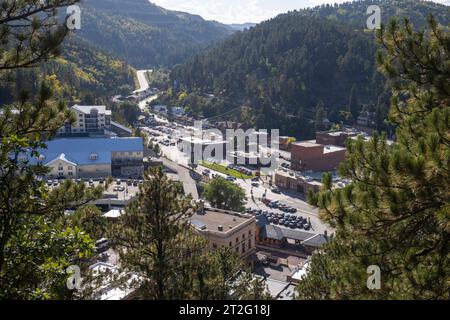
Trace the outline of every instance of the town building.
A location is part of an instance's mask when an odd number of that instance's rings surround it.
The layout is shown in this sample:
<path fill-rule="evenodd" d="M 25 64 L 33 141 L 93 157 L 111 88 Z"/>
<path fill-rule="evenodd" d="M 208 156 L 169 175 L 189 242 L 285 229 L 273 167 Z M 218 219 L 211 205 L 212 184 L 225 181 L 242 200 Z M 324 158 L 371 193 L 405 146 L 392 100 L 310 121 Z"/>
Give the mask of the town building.
<path fill-rule="evenodd" d="M 270 223 L 264 215 L 260 215 L 256 217 L 258 227 L 256 237 L 258 249 L 264 249 L 268 248 L 280 250 L 280 252 L 305 257 L 311 254 L 316 250 L 329 241 L 329 238 L 327 234 L 321 234 L 298 229 L 294 229 Z"/>
<path fill-rule="evenodd" d="M 340 163 L 345 160 L 346 148 L 333 145 L 326 145 L 318 143 L 314 140 L 310 141 L 304 141 L 291 144 L 291 169 L 299 171 L 334 171 Z"/>
<path fill-rule="evenodd" d="M 59 178 L 68 178 L 72 179 L 85 178 L 105 178 L 109 177 L 132 178 L 141 178 L 143 174 L 143 138 L 59 138 L 54 140 L 46 142 L 47 148 L 38 150 L 40 157 L 37 159 L 32 159 L 29 161 L 36 163 L 40 162 L 49 168 L 48 178 L 56 179 Z"/>
<path fill-rule="evenodd" d="M 221 161 L 226 159 L 226 155 L 228 144 L 228 142 L 224 140 L 220 137 L 209 137 L 201 138 L 194 136 L 190 137 L 184 137 L 179 140 L 178 143 L 179 148 L 190 158 L 190 163 L 198 163 L 202 161 Z"/>
<path fill-rule="evenodd" d="M 116 122 L 112 121 L 111 122 L 111 126 L 110 128 L 113 133 L 119 137 L 131 137 L 133 133 L 132 129 L 131 129 Z"/>
<path fill-rule="evenodd" d="M 233 248 L 242 258 L 252 260 L 255 251 L 257 227 L 255 217 L 250 215 L 216 209 L 210 209 L 208 208 L 194 214 L 190 219 L 191 224 L 193 225 L 198 233 L 210 241 L 210 249 L 214 250 L 221 247 Z"/>
<path fill-rule="evenodd" d="M 280 150 L 286 151 L 290 151 L 291 145 L 291 143 L 296 141 L 296 139 L 292 137 L 286 136 L 280 136 L 279 139 L 279 146 Z"/>
<path fill-rule="evenodd" d="M 61 128 L 57 131 L 59 136 L 101 136 L 105 135 L 105 131 L 111 131 L 111 111 L 106 109 L 106 106 L 87 106 L 73 105 L 70 109 L 75 115 L 75 122 L 71 124 L 68 122 Z"/>
<path fill-rule="evenodd" d="M 357 135 L 357 134 L 353 132 L 341 131 L 327 131 L 325 132 L 317 132 L 316 135 L 316 143 L 324 145 L 332 145 L 336 146 L 345 147 L 347 139 Z"/>
<path fill-rule="evenodd" d="M 168 107 L 165 105 L 154 105 L 152 108 L 154 112 L 163 113 L 163 114 L 167 114 L 168 110 Z"/>
<path fill-rule="evenodd" d="M 306 196 L 310 190 L 315 193 L 319 192 L 320 188 L 322 185 L 320 179 L 315 179 L 311 177 L 307 176 L 300 175 L 293 172 L 289 172 L 280 170 L 275 171 L 275 185 L 280 188 L 285 189 L 292 190 L 296 192 L 300 193 Z"/>

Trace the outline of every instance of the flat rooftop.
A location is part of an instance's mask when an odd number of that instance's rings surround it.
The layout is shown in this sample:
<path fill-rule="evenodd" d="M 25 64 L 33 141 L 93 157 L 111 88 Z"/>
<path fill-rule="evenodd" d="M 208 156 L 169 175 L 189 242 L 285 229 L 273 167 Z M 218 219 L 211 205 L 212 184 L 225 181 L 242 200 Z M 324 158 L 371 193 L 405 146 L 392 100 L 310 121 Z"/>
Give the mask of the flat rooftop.
<path fill-rule="evenodd" d="M 218 227 L 223 226 L 223 234 L 238 227 L 248 222 L 250 220 L 255 218 L 251 216 L 227 211 L 206 209 L 203 214 L 195 213 L 190 219 L 192 225 L 199 231 L 209 231 L 220 232 Z"/>
<path fill-rule="evenodd" d="M 315 141 L 317 140 L 307 140 L 309 141 L 304 141 L 293 143 L 293 145 L 300 146 L 306 148 L 311 148 L 324 147 L 324 154 L 336 152 L 346 150 L 346 149 L 347 148 L 333 145 L 325 145 L 319 144 Z"/>
<path fill-rule="evenodd" d="M 107 110 L 106 106 L 102 105 L 93 106 L 79 105 L 75 105 L 71 107 L 73 108 L 72 109 L 78 110 L 80 112 L 84 114 L 90 114 L 92 110 L 98 110 L 96 111 L 101 114 L 112 115 L 111 110 Z"/>
<path fill-rule="evenodd" d="M 346 149 L 345 147 L 341 147 L 332 145 L 325 145 L 324 148 L 324 154 L 336 152 L 341 151 L 347 150 Z"/>
<path fill-rule="evenodd" d="M 318 147 L 322 146 L 321 144 L 317 144 L 315 140 L 309 140 L 311 141 L 306 141 L 296 142 L 291 145 L 293 145 L 298 146 L 311 148 L 314 147 Z"/>

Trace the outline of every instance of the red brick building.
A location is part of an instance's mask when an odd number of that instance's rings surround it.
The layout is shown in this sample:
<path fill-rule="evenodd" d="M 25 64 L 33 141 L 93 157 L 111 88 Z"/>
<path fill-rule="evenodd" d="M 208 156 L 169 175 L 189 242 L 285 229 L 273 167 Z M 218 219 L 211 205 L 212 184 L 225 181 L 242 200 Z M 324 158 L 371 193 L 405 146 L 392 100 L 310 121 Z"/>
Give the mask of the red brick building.
<path fill-rule="evenodd" d="M 357 135 L 358 134 L 353 132 L 337 131 L 329 131 L 325 132 L 317 132 L 316 135 L 316 144 L 331 145 L 345 147 L 347 139 L 348 139 Z"/>
<path fill-rule="evenodd" d="M 346 152 L 346 148 L 333 145 L 327 145 L 316 143 L 316 141 L 305 141 L 301 142 L 293 143 L 291 147 L 291 166 L 293 170 L 302 171 L 334 171 L 340 163 L 345 159 Z"/>

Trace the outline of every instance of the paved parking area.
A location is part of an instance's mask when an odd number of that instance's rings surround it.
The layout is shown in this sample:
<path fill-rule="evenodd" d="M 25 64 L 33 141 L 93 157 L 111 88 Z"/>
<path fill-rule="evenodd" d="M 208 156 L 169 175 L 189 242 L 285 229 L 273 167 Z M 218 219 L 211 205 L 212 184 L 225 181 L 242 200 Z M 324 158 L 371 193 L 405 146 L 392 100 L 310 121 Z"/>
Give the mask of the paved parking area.
<path fill-rule="evenodd" d="M 105 198 L 111 197 L 120 200 L 129 200 L 136 196 L 139 190 L 139 181 L 135 180 L 120 180 L 120 182 L 116 179 L 114 179 L 109 186 L 107 190 L 105 190 L 104 195 Z M 99 180 L 91 182 L 83 180 L 82 183 L 86 183 L 86 186 L 96 187 L 100 185 L 105 186 L 104 182 L 100 182 Z M 50 189 L 59 187 L 66 180 L 58 180 L 57 184 L 55 183 L 50 186 L 48 186 Z"/>

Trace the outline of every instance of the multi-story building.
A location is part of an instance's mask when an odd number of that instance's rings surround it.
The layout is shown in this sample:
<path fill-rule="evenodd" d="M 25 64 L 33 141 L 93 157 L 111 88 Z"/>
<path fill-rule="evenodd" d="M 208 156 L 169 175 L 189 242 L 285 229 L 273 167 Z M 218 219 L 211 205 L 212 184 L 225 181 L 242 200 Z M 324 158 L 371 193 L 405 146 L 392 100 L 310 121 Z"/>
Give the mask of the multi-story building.
<path fill-rule="evenodd" d="M 357 136 L 357 132 L 337 131 L 329 131 L 325 132 L 317 132 L 316 135 L 316 143 L 324 145 L 332 145 L 336 146 L 345 147 L 347 139 L 351 138 L 352 137 Z"/>
<path fill-rule="evenodd" d="M 334 171 L 340 163 L 345 159 L 346 152 L 346 148 L 338 146 L 320 144 L 315 141 L 306 141 L 293 143 L 291 147 L 291 169 L 299 171 Z"/>
<path fill-rule="evenodd" d="M 181 149 L 190 159 L 190 163 L 198 163 L 202 161 L 221 161 L 225 159 L 227 150 L 228 142 L 222 139 L 222 137 L 216 137 L 200 138 L 192 136 L 193 137 L 184 137 L 179 140 L 178 145 Z"/>
<path fill-rule="evenodd" d="M 310 190 L 315 193 L 319 191 L 322 185 L 323 184 L 319 181 L 310 177 L 305 177 L 291 172 L 279 171 L 281 170 L 275 172 L 275 185 L 280 188 L 285 189 L 292 190 L 300 193 L 306 196 Z"/>
<path fill-rule="evenodd" d="M 213 250 L 223 247 L 231 248 L 241 255 L 244 259 L 249 258 L 255 253 L 256 237 L 257 227 L 255 217 L 250 215 L 216 209 L 206 209 L 193 215 L 190 219 L 191 224 L 193 225 L 198 233 L 208 239 L 210 243 L 210 249 Z"/>
<path fill-rule="evenodd" d="M 61 136 L 101 136 L 105 134 L 105 130 L 110 131 L 111 129 L 111 111 L 106 109 L 106 106 L 85 106 L 75 105 L 70 108 L 75 115 L 76 119 L 74 123 L 66 123 L 63 127 L 59 129 L 58 134 Z"/>
<path fill-rule="evenodd" d="M 40 155 L 38 159 L 30 159 L 31 164 L 36 163 L 41 163 L 50 168 L 47 178 L 67 178 L 71 179 L 84 178 L 105 178 L 109 177 L 134 178 L 142 178 L 144 166 L 143 161 L 144 155 L 143 138 L 62 138 L 46 142 L 47 148 L 38 150 Z"/>

